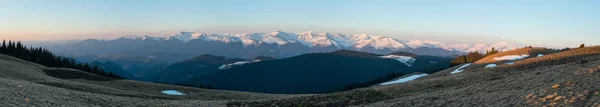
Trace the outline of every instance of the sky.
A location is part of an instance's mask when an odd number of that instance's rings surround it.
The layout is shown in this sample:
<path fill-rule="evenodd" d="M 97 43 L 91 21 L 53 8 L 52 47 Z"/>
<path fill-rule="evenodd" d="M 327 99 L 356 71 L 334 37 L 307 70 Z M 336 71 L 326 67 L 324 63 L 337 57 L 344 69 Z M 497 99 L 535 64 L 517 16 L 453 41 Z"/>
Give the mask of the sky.
<path fill-rule="evenodd" d="M 391 37 L 402 40 L 417 39 L 440 41 L 447 43 L 492 43 L 500 41 L 506 41 L 516 44 L 557 47 L 566 46 L 577 46 L 582 43 L 591 44 L 600 44 L 600 0 L 50 0 L 0 0 L 0 38 L 27 41 L 40 41 L 63 40 L 94 38 L 103 39 L 113 39 L 125 35 L 169 36 L 182 31 L 196 31 L 214 33 L 271 32 L 275 31 L 298 32 L 310 31 L 352 34 L 366 34 Z"/>

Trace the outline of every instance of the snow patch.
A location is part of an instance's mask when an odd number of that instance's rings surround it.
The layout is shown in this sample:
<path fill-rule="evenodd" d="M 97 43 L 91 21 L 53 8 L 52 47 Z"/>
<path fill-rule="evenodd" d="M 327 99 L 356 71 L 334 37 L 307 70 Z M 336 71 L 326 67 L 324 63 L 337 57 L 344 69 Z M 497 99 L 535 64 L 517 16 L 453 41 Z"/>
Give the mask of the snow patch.
<path fill-rule="evenodd" d="M 413 39 L 411 40 L 403 42 L 406 43 L 409 47 L 414 48 L 426 47 L 429 48 L 438 48 L 449 49 L 447 45 L 440 42 L 430 41 L 426 41 L 428 40 L 423 41 L 415 39 Z"/>
<path fill-rule="evenodd" d="M 176 90 L 165 90 L 161 92 L 168 95 L 186 95 Z"/>
<path fill-rule="evenodd" d="M 160 40 L 160 38 L 148 36 L 146 35 L 145 35 L 141 37 L 141 40 Z"/>
<path fill-rule="evenodd" d="M 429 75 L 427 74 L 415 74 L 417 75 L 413 75 L 403 78 L 393 81 L 382 83 L 379 85 L 387 85 L 399 83 L 402 83 L 414 80 L 421 77 Z"/>
<path fill-rule="evenodd" d="M 274 37 L 266 37 L 261 40 L 261 41 L 269 44 L 273 44 L 275 43 L 279 45 L 282 45 L 287 43 L 289 43 L 285 41 L 280 38 Z"/>
<path fill-rule="evenodd" d="M 244 65 L 245 64 L 257 62 L 262 61 L 260 60 L 253 60 L 251 61 L 242 61 L 236 62 L 229 64 L 225 64 L 219 67 L 218 69 L 222 69 L 220 70 L 232 68 L 234 66 Z"/>
<path fill-rule="evenodd" d="M 406 56 L 394 55 L 388 55 L 384 56 L 380 56 L 380 58 L 383 58 L 394 59 L 400 62 L 405 64 L 410 67 L 413 65 L 416 60 L 415 58 L 410 57 Z"/>
<path fill-rule="evenodd" d="M 545 55 L 542 54 L 538 54 L 537 57 L 541 57 Z"/>
<path fill-rule="evenodd" d="M 494 64 L 489 64 L 485 66 L 485 68 L 489 68 L 496 67 L 498 65 Z"/>
<path fill-rule="evenodd" d="M 524 55 L 508 55 L 500 57 L 495 57 L 494 60 L 519 60 L 530 56 L 526 54 L 522 54 Z"/>
<path fill-rule="evenodd" d="M 471 63 L 468 63 L 466 64 L 451 72 L 449 73 L 454 74 L 459 73 L 463 71 L 462 69 L 471 65 Z"/>
<path fill-rule="evenodd" d="M 515 63 L 513 62 L 509 62 L 505 64 L 511 65 Z"/>

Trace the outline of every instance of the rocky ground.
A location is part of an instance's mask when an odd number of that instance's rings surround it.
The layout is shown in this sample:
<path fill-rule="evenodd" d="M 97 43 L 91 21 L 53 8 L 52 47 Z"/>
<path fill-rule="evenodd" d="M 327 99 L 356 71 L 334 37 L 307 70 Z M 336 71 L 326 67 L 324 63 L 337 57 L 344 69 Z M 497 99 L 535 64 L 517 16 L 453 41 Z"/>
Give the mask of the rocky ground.
<path fill-rule="evenodd" d="M 259 100 L 283 98 L 300 96 L 304 95 L 288 95 L 266 94 L 242 92 L 202 89 L 169 85 L 150 83 L 127 80 L 120 80 L 102 77 L 93 74 L 71 69 L 53 68 L 49 68 L 4 55 L 0 55 L 0 105 L 4 107 L 9 106 L 16 106 L 20 107 L 27 106 L 74 106 L 78 107 L 89 106 L 226 106 L 226 101 L 241 100 Z M 164 90 L 176 90 L 188 94 L 183 96 L 166 95 L 160 92 Z"/>

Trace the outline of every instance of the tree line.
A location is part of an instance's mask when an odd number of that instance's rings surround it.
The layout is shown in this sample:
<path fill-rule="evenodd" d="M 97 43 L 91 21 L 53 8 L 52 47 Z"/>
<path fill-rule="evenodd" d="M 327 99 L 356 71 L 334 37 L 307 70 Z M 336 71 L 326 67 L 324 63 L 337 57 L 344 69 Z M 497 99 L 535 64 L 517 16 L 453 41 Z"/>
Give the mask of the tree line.
<path fill-rule="evenodd" d="M 0 49 L 0 53 L 18 58 L 24 60 L 42 65 L 49 67 L 64 68 L 70 68 L 79 70 L 95 74 L 102 76 L 120 79 L 124 78 L 113 73 L 104 71 L 104 69 L 100 67 L 86 63 L 78 62 L 71 58 L 58 56 L 54 54 L 48 50 L 40 47 L 28 47 L 24 45 L 19 41 L 10 41 L 3 40 Z"/>
<path fill-rule="evenodd" d="M 484 58 L 484 57 L 492 55 L 499 53 L 501 52 L 492 47 L 492 49 L 491 50 L 487 50 L 485 53 L 481 53 L 477 51 L 473 52 L 470 52 L 465 55 L 458 56 L 453 60 L 451 62 L 451 66 L 454 66 L 463 64 L 468 63 L 472 63 Z"/>
<path fill-rule="evenodd" d="M 492 55 L 499 53 L 501 52 L 499 51 L 494 48 L 490 49 L 492 50 L 488 50 L 484 53 L 476 52 L 478 51 L 473 52 L 469 52 L 469 53 L 465 55 L 457 56 L 455 59 L 451 61 L 451 66 L 461 65 L 462 64 L 468 63 L 472 63 L 484 58 L 484 57 Z M 561 49 L 551 49 L 553 50 L 560 51 L 564 51 L 572 49 L 568 47 L 567 48 Z M 584 48 L 586 47 L 585 44 L 581 44 L 580 46 L 579 44 L 579 48 Z M 531 46 L 526 46 L 526 48 L 534 48 Z"/>

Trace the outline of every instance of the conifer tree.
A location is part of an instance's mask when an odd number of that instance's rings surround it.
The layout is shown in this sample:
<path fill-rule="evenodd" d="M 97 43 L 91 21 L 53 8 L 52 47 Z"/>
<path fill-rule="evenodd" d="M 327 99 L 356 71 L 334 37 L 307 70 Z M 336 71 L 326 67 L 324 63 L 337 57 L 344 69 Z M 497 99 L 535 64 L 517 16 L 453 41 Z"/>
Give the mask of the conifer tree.
<path fill-rule="evenodd" d="M 6 40 L 4 39 L 0 47 L 0 53 L 3 54 L 7 54 L 5 53 L 6 49 Z"/>
<path fill-rule="evenodd" d="M 114 78 L 123 79 L 114 73 L 106 73 L 102 68 L 95 66 L 91 66 L 87 63 L 76 62 L 74 59 L 66 57 L 57 56 L 47 50 L 40 47 L 35 48 L 30 46 L 28 47 L 22 43 L 17 41 L 13 41 L 9 40 L 8 43 L 4 39 L 0 45 L 0 53 L 15 57 L 24 60 L 39 64 L 50 67 L 60 67 L 77 69 L 83 71 L 93 73 L 102 76 L 110 77 Z"/>
<path fill-rule="evenodd" d="M 451 66 L 454 66 L 466 63 L 472 63 L 491 55 L 495 54 L 500 53 L 499 51 L 494 48 L 490 49 L 492 50 L 486 50 L 486 52 L 485 53 L 481 53 L 477 51 L 473 52 L 470 52 L 465 55 L 458 56 L 453 60 L 451 62 Z"/>
<path fill-rule="evenodd" d="M 6 48 L 6 40 L 4 39 L 2 43 L 2 48 Z"/>

